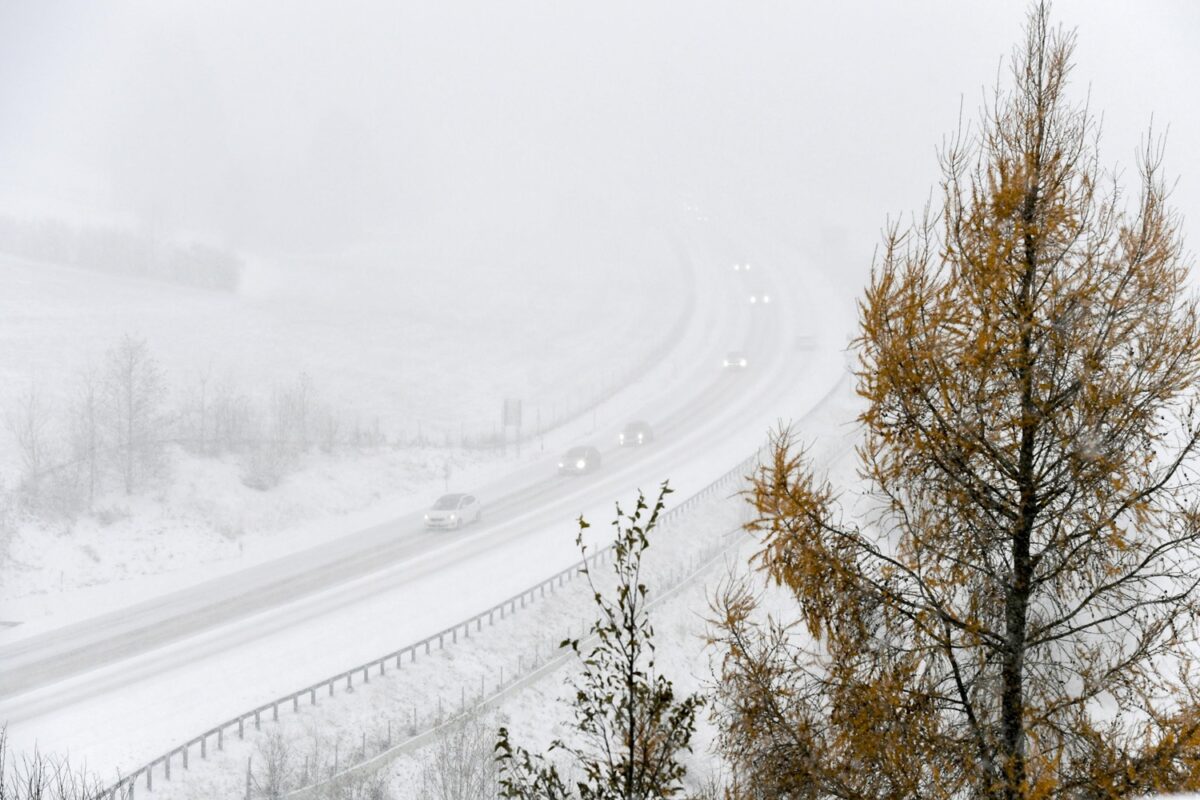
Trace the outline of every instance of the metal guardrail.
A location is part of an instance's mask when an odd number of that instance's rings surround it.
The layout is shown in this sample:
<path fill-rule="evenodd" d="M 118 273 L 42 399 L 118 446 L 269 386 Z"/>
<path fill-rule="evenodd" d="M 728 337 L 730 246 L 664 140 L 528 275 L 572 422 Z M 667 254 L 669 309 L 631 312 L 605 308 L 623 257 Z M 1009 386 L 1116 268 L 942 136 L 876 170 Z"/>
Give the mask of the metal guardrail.
<path fill-rule="evenodd" d="M 299 800 L 310 797 L 313 792 L 338 781 L 382 766 L 392 759 L 424 746 L 444 731 L 462 722 L 474 714 L 492 707 L 508 696 L 533 684 L 575 658 L 574 652 L 563 652 L 559 655 L 548 657 L 544 662 L 531 664 L 529 671 L 514 676 L 510 682 L 501 682 L 491 694 L 481 693 L 468 708 L 465 703 L 460 711 L 443 717 L 439 714 L 424 730 L 415 731 L 402 741 L 392 744 L 390 735 L 380 750 L 369 757 L 364 746 L 360 760 L 340 769 L 337 764 L 329 775 L 289 791 L 283 796 Z M 739 526 L 722 534 L 717 543 L 705 549 L 698 557 L 694 557 L 682 573 L 671 575 L 664 586 L 658 588 L 648 607 L 653 607 L 680 592 L 711 567 L 720 562 L 733 545 L 738 544 L 734 537 L 744 532 L 743 526 Z M 593 642 L 596 634 L 588 634 L 580 638 L 579 642 Z M 245 800 L 251 800 L 249 782 Z"/>
<path fill-rule="evenodd" d="M 448 643 L 456 643 L 460 637 L 469 638 L 472 630 L 481 631 L 485 620 L 489 626 L 550 593 L 574 578 L 586 564 L 591 567 L 609 562 L 614 555 L 611 544 L 532 586 L 470 617 L 421 640 L 288 694 L 274 699 L 211 728 L 157 757 L 119 780 L 104 791 L 101 796 L 114 800 L 134 800 L 138 783 L 142 783 L 149 792 L 153 790 L 156 770 L 164 780 L 171 780 L 173 764 L 188 770 L 192 755 L 198 752 L 200 759 L 207 759 L 210 744 L 223 751 L 226 735 L 244 739 L 247 725 L 259 731 L 265 717 L 278 722 L 281 706 L 299 712 L 302 702 L 309 706 L 317 704 L 318 696 L 334 697 L 339 685 L 350 691 L 356 682 L 369 683 L 372 674 L 386 676 L 389 665 L 398 670 L 406 662 L 415 662 L 419 654 L 430 655 L 435 647 L 440 651 Z M 758 459 L 759 451 L 755 453 L 679 504 L 665 512 L 660 518 L 664 524 L 689 511 L 740 476 Z"/>
<path fill-rule="evenodd" d="M 605 563 L 613 557 L 611 545 L 467 619 L 414 643 L 252 709 L 203 732 L 165 753 L 120 779 L 100 795 L 111 800 L 134 800 L 136 787 L 139 782 L 152 791 L 155 771 L 158 767 L 166 781 L 171 779 L 172 764 L 177 763 L 186 771 L 189 767 L 191 753 L 198 752 L 201 759 L 207 759 L 210 742 L 214 742 L 218 750 L 222 750 L 227 732 L 244 740 L 246 726 L 251 723 L 259 731 L 264 716 L 270 713 L 271 721 L 278 721 L 280 707 L 291 705 L 293 712 L 299 712 L 302 699 L 310 706 L 316 704 L 318 695 L 334 696 L 338 685 L 344 683 L 346 689 L 352 689 L 357 676 L 362 683 L 369 682 L 371 674 L 385 675 L 389 664 L 400 670 L 406 657 L 411 664 L 420 652 L 431 654 L 435 643 L 440 651 L 448 641 L 455 644 L 460 634 L 469 639 L 472 627 L 480 632 L 485 618 L 491 625 L 542 597 L 574 578 L 586 563 L 591 566 Z M 757 463 L 763 448 L 761 448 L 682 502 L 666 511 L 661 518 L 665 524 L 686 513 L 727 486 Z M 844 375 L 801 419 L 809 417 L 830 401 L 841 388 L 848 376 Z"/>

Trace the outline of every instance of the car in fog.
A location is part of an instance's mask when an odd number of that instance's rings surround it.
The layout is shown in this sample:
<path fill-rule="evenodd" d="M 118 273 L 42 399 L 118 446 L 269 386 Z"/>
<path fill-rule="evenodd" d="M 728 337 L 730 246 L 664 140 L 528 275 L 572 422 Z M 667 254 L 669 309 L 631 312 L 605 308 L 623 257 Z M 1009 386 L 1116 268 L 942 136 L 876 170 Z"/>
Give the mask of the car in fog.
<path fill-rule="evenodd" d="M 748 360 L 746 354 L 742 351 L 727 351 L 723 361 L 723 368 L 730 370 L 745 370 L 748 366 Z"/>
<path fill-rule="evenodd" d="M 599 451 L 594 446 L 579 446 L 568 449 L 558 463 L 558 474 L 571 474 L 576 475 L 586 473 L 598 469 L 601 463 L 601 457 Z"/>
<path fill-rule="evenodd" d="M 753 305 L 763 305 L 771 303 L 772 298 L 769 292 L 765 291 L 757 291 L 749 294 L 749 303 Z"/>
<path fill-rule="evenodd" d="M 459 529 L 470 523 L 481 521 L 482 515 L 482 509 L 478 499 L 471 495 L 460 493 L 442 495 L 424 515 L 424 524 L 427 529 Z"/>
<path fill-rule="evenodd" d="M 751 265 L 748 263 L 737 263 L 733 264 L 733 271 L 748 271 L 751 269 Z"/>
<path fill-rule="evenodd" d="M 654 440 L 654 436 L 653 431 L 650 425 L 643 421 L 633 421 L 628 423 L 618 435 L 618 444 L 623 447 L 628 446 L 638 446 L 646 444 Z"/>

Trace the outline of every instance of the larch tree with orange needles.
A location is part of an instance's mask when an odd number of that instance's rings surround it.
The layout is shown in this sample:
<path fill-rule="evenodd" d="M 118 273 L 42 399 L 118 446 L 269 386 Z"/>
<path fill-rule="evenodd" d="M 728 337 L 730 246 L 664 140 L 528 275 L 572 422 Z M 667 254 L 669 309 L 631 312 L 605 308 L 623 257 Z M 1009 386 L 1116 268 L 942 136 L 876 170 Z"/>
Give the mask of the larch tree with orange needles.
<path fill-rule="evenodd" d="M 1045 4 L 1033 8 L 1011 64 L 1011 85 L 997 88 L 974 135 L 960 135 L 942 154 L 941 204 L 908 230 L 890 229 L 860 307 L 858 390 L 865 402 L 854 519 L 787 430 L 779 433 L 749 492 L 764 545 L 757 558 L 767 575 L 799 603 L 796 622 L 764 621 L 750 584 L 732 584 L 713 601 L 723 658 L 716 693 L 720 743 L 746 798 L 1111 798 L 1200 787 L 1200 679 L 1196 667 L 1200 531 L 1194 465 L 1200 434 L 1196 388 L 1200 370 L 1200 319 L 1186 285 L 1189 263 L 1161 173 L 1161 148 L 1150 142 L 1141 161 L 1137 191 L 1127 197 L 1097 162 L 1097 122 L 1067 92 L 1074 36 L 1050 25 Z"/>

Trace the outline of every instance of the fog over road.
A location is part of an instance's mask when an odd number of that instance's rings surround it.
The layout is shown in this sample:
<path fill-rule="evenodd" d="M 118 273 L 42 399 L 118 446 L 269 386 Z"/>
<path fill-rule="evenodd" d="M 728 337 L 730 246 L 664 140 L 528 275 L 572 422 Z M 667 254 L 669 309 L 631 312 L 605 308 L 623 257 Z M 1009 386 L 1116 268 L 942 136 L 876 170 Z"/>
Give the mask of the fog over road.
<path fill-rule="evenodd" d="M 670 478 L 682 498 L 756 447 L 773 421 L 800 412 L 805 398 L 813 402 L 841 376 L 843 339 L 822 336 L 822 316 L 839 307 L 820 276 L 768 257 L 757 257 L 753 283 L 731 268 L 730 238 L 719 240 L 697 223 L 686 235 L 684 252 L 697 285 L 697 302 L 684 334 L 671 350 L 658 381 L 639 394 L 637 386 L 609 400 L 602 415 L 609 424 L 562 442 L 596 443 L 604 456 L 601 471 L 579 477 L 557 476 L 558 446 L 488 486 L 456 487 L 484 500 L 484 521 L 460 531 L 424 531 L 420 511 L 332 542 L 54 630 L 37 633 L 0 646 L 0 715 L 8 720 L 15 741 L 32 741 L 45 729 L 76 752 L 109 754 L 100 732 L 120 718 L 138 719 L 140 728 L 156 730 L 155 743 L 131 742 L 122 752 L 142 754 L 282 691 L 287 691 L 414 640 L 509 595 L 575 560 L 572 520 L 583 511 L 594 521 L 609 517 L 612 501 Z M 617 448 L 616 433 L 628 419 L 646 419 L 655 427 L 656 442 L 643 448 Z M 746 351 L 753 363 L 745 372 L 722 370 L 722 356 L 734 349 Z M 770 287 L 775 302 L 762 308 L 748 304 L 747 286 Z M 351 630 L 359 630 L 355 645 L 342 645 Z M 764 247 L 745 244 L 746 252 L 766 255 Z"/>

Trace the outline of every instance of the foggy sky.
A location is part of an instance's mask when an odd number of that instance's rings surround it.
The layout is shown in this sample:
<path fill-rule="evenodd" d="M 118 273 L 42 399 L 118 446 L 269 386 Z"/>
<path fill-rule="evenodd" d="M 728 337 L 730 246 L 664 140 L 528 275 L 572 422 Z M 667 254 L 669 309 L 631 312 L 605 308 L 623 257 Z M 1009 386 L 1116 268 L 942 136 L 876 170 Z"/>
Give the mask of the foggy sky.
<path fill-rule="evenodd" d="M 563 2 L 238 2 L 234 0 L 51 0 L 0 3 L 0 212 L 107 220 L 202 236 L 233 247 L 291 252 L 340 248 L 372 238 L 459 236 L 465 231 L 533 227 L 566 204 L 657 210 L 687 200 L 712 212 L 764 215 L 864 267 L 887 216 L 919 210 L 937 179 L 935 148 L 957 124 L 961 105 L 970 121 L 1021 31 L 1025 2 Z M 1193 98 L 1200 73 L 1200 9 L 1187 2 L 1121 3 L 1056 2 L 1054 18 L 1079 33 L 1074 90 L 1105 116 L 1104 160 L 1132 169 L 1138 139 L 1151 121 L 1169 133 L 1166 169 L 1180 180 L 1175 197 L 1193 250 L 1200 242 L 1200 112 Z"/>

